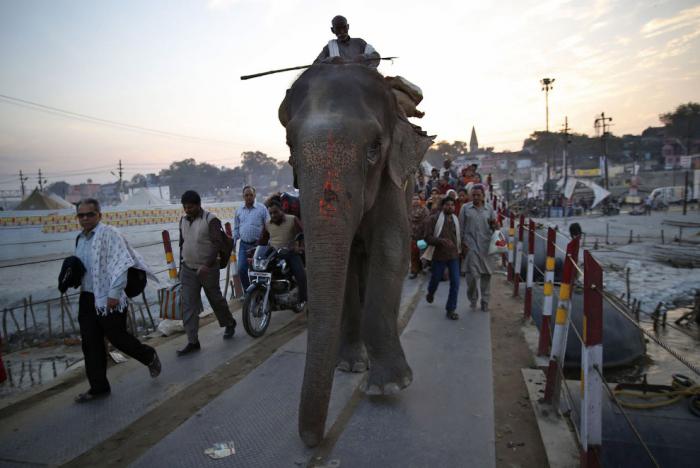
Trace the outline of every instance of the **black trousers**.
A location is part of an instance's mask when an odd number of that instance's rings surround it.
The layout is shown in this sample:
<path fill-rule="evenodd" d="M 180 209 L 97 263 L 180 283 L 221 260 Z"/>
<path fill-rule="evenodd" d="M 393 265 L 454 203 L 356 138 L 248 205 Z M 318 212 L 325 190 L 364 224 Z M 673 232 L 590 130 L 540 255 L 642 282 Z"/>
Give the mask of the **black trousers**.
<path fill-rule="evenodd" d="M 107 366 L 107 353 L 105 347 L 104 338 L 106 337 L 117 349 L 145 365 L 149 365 L 155 357 L 155 350 L 151 347 L 143 344 L 126 330 L 127 315 L 125 311 L 110 313 L 104 316 L 98 314 L 95 309 L 94 294 L 86 292 L 80 292 L 78 320 L 80 327 L 82 346 L 85 362 L 85 368 L 90 387 L 90 393 L 95 394 L 110 391 L 110 386 L 106 376 Z"/>
<path fill-rule="evenodd" d="M 307 283 L 304 265 L 300 254 L 293 252 L 291 252 L 281 257 L 287 262 L 294 277 L 297 283 L 299 291 L 299 301 L 302 302 L 307 300 Z"/>

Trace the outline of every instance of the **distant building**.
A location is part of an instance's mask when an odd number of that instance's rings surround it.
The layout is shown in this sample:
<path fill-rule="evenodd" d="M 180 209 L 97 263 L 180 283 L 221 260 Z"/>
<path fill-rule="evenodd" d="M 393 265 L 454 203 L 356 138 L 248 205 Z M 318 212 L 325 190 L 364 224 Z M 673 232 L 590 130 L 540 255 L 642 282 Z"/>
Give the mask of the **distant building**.
<path fill-rule="evenodd" d="M 476 153 L 479 149 L 479 146 L 477 136 L 475 131 L 475 127 L 473 125 L 471 132 L 471 134 L 469 146 L 470 153 L 472 154 Z"/>
<path fill-rule="evenodd" d="M 119 188 L 119 182 L 110 183 L 101 185 L 100 189 L 97 196 L 98 200 L 106 206 L 117 205 L 121 203 L 122 199 Z"/>
<path fill-rule="evenodd" d="M 100 191 L 101 185 L 93 183 L 82 183 L 84 184 L 72 185 L 68 188 L 65 199 L 69 202 L 74 204 L 85 198 L 97 198 Z"/>

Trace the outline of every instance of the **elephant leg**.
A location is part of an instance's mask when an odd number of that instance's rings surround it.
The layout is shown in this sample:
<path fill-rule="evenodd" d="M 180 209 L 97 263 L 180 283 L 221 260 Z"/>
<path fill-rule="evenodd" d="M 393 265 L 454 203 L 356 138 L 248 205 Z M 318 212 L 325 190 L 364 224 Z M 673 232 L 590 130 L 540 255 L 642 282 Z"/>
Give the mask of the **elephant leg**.
<path fill-rule="evenodd" d="M 404 233 L 400 219 L 390 220 L 386 220 L 379 225 L 375 224 L 375 230 L 372 236 L 373 240 L 369 250 L 366 293 L 362 321 L 362 337 L 368 352 L 370 365 L 369 374 L 364 390 L 368 395 L 393 394 L 406 387 L 412 382 L 412 372 L 407 362 L 399 339 L 397 322 L 403 281 L 408 269 L 409 242 L 407 220 Z M 395 204 L 393 208 L 395 214 Z"/>
<path fill-rule="evenodd" d="M 363 298 L 364 282 L 366 275 L 364 269 L 366 255 L 360 240 L 355 240 L 352 246 L 346 284 L 341 333 L 341 340 L 337 368 L 342 371 L 359 373 L 368 370 L 368 359 L 366 350 L 361 338 L 362 296 Z"/>

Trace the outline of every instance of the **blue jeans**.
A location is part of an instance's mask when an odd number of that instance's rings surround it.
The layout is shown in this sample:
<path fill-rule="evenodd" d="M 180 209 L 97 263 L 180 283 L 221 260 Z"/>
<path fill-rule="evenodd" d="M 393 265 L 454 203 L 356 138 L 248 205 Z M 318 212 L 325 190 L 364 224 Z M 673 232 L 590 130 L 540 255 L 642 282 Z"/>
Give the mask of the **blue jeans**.
<path fill-rule="evenodd" d="M 449 272 L 450 289 L 446 306 L 446 311 L 452 311 L 456 310 L 460 279 L 460 259 L 458 258 L 444 261 L 432 260 L 432 268 L 431 277 L 428 288 L 428 292 L 430 295 L 434 295 L 441 279 L 442 279 L 445 268 L 448 268 Z"/>
<path fill-rule="evenodd" d="M 247 255 L 247 251 L 252 248 L 254 248 L 256 244 L 252 243 L 246 243 L 241 240 L 239 250 L 237 256 L 237 268 L 243 290 L 246 291 L 250 284 L 248 273 L 248 268 L 249 268 Z"/>

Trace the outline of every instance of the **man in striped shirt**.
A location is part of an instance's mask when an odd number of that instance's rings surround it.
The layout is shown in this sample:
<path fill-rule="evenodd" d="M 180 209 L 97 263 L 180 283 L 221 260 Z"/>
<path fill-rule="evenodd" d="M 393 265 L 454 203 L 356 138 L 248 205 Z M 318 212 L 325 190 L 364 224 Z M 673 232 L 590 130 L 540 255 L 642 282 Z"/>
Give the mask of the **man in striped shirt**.
<path fill-rule="evenodd" d="M 237 253 L 238 271 L 242 286 L 245 291 L 249 285 L 247 251 L 256 246 L 257 242 L 260 238 L 265 224 L 270 218 L 268 211 L 264 204 L 255 201 L 256 190 L 251 186 L 246 186 L 243 190 L 244 206 L 237 210 L 234 219 L 234 226 L 233 237 L 234 243 L 240 241 L 240 245 Z"/>

